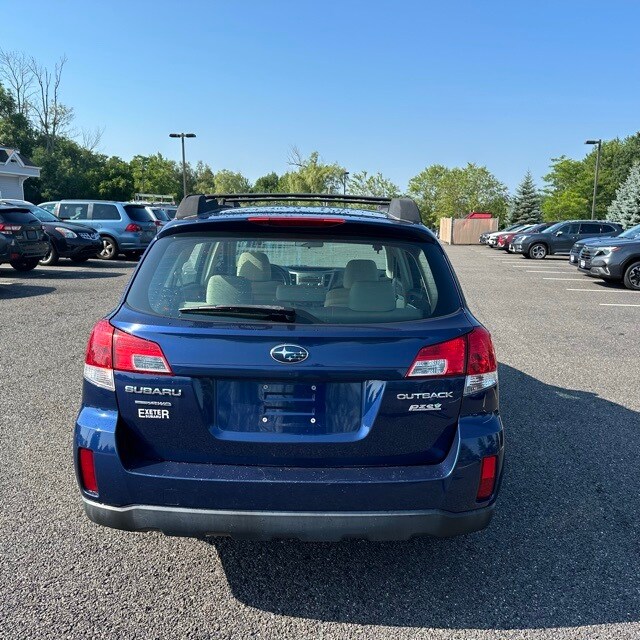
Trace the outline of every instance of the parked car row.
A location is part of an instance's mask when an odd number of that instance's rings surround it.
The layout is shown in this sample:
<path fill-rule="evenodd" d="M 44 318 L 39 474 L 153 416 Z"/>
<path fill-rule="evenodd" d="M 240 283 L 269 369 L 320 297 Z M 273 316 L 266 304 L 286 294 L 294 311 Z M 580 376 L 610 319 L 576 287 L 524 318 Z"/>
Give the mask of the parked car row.
<path fill-rule="evenodd" d="M 122 254 L 130 258 L 140 257 L 159 229 L 171 220 L 166 206 L 158 207 L 146 203 L 87 200 L 66 200 L 42 203 L 39 207 L 25 200 L 0 200 L 0 209 L 5 220 L 0 219 L 0 263 L 7 262 L 18 270 L 29 271 L 38 265 L 51 266 L 56 265 L 61 257 L 80 263 L 92 258 L 111 260 Z"/>
<path fill-rule="evenodd" d="M 499 248 L 511 253 L 519 253 L 526 258 L 541 260 L 550 255 L 568 255 L 571 263 L 576 264 L 581 271 L 610 282 L 623 282 L 628 289 L 640 290 L 640 224 L 624 231 L 622 225 L 615 222 L 598 220 L 572 220 L 560 222 L 529 225 L 515 225 L 500 231 L 482 234 L 479 242 L 493 248 Z"/>

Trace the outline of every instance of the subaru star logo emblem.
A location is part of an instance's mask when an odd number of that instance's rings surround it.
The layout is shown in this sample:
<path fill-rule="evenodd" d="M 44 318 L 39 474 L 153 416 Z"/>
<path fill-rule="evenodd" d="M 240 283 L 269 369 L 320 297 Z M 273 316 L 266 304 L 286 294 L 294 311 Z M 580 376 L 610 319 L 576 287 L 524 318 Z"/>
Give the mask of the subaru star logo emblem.
<path fill-rule="evenodd" d="M 307 359 L 309 354 L 307 350 L 297 345 L 289 344 L 281 344 L 283 345 L 278 345 L 271 349 L 270 354 L 273 359 L 280 363 L 286 364 L 295 363 L 299 363 Z"/>

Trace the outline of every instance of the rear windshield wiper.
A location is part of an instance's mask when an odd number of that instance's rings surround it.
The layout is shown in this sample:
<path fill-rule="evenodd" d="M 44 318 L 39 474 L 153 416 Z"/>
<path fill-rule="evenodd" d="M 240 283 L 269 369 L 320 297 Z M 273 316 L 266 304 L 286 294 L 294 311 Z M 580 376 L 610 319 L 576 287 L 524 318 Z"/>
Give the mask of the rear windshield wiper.
<path fill-rule="evenodd" d="M 197 314 L 206 315 L 229 316 L 244 318 L 251 318 L 267 320 L 275 322 L 282 322 L 293 323 L 297 322 L 308 323 L 317 321 L 315 317 L 306 312 L 289 307 L 264 305 L 201 305 L 197 306 L 180 308 L 179 311 L 184 314 Z"/>

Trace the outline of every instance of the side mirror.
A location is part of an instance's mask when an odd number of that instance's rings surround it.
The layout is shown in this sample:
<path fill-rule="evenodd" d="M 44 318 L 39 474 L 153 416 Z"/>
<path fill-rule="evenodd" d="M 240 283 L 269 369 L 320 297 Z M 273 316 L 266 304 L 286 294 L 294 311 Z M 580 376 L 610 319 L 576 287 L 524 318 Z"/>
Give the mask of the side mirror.
<path fill-rule="evenodd" d="M 560 236 L 564 234 L 564 232 L 562 231 L 558 231 L 556 234 L 556 236 Z"/>

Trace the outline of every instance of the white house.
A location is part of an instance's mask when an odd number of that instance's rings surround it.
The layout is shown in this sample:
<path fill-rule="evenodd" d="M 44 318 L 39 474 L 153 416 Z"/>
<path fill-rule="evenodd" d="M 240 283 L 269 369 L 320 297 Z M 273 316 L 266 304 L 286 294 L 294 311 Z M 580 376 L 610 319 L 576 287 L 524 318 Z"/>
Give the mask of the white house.
<path fill-rule="evenodd" d="M 26 156 L 22 155 L 18 149 L 0 146 L 0 198 L 24 199 L 24 194 L 23 185 L 25 180 L 31 177 L 40 178 L 40 168 L 35 166 Z"/>

